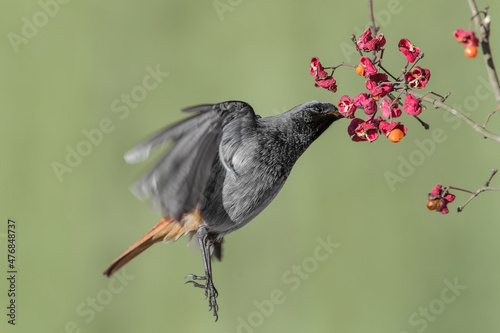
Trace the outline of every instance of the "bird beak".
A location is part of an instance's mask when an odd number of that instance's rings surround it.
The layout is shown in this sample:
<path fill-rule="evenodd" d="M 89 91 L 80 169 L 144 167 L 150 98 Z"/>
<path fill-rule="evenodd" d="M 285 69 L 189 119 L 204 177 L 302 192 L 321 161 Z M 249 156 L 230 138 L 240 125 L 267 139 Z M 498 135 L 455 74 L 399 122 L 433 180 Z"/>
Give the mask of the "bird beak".
<path fill-rule="evenodd" d="M 334 110 L 336 111 L 329 112 L 326 114 L 334 115 L 339 117 L 343 117 L 343 116 L 338 110 Z"/>

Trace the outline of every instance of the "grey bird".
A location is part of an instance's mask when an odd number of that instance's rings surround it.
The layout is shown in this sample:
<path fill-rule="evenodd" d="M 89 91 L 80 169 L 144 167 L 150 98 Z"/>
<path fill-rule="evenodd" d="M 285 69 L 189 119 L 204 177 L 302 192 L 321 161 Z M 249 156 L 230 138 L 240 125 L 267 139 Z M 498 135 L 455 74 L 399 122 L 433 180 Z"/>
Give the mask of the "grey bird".
<path fill-rule="evenodd" d="M 152 150 L 172 140 L 172 146 L 159 160 L 149 173 L 136 184 L 132 192 L 142 198 L 150 198 L 165 212 L 163 219 L 125 252 L 111 263 L 104 273 L 108 277 L 136 256 L 157 242 L 175 240 L 184 235 L 196 236 L 201 251 L 205 276 L 189 275 L 190 280 L 186 282 L 203 289 L 213 315 L 218 319 L 217 290 L 213 284 L 211 260 L 212 256 L 221 259 L 223 237 L 245 225 L 257 216 L 278 194 L 299 157 L 332 123 L 343 117 L 334 105 L 324 102 L 312 101 L 297 106 L 282 114 L 266 117 L 257 116 L 250 105 L 241 101 L 228 101 L 223 103 L 199 105 L 182 110 L 194 115 L 160 131 L 150 139 L 130 150 L 124 157 L 129 164 L 146 160 Z"/>

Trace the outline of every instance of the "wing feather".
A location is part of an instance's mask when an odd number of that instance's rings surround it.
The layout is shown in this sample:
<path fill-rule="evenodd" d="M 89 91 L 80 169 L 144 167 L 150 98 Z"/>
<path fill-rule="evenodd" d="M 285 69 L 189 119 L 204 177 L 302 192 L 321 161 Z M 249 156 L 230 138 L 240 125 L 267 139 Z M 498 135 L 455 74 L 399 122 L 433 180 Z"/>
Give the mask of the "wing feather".
<path fill-rule="evenodd" d="M 177 218 L 185 212 L 194 209 L 204 198 L 204 193 L 211 173 L 212 167 L 218 158 L 231 165 L 231 154 L 234 150 L 226 151 L 221 148 L 221 140 L 224 136 L 225 128 L 234 126 L 235 123 L 246 122 L 253 123 L 257 118 L 249 105 L 243 102 L 232 101 L 213 105 L 200 105 L 182 110 L 196 114 L 178 123 L 163 129 L 151 138 L 135 147 L 125 154 L 125 160 L 129 163 L 135 163 L 147 159 L 152 150 L 171 140 L 173 143 L 169 150 L 164 154 L 150 171 L 132 188 L 132 192 L 140 198 L 152 198 L 154 206 L 161 207 L 163 211 Z M 241 136 L 237 135 L 233 141 L 241 143 Z M 226 143 L 231 140 L 224 138 Z"/>

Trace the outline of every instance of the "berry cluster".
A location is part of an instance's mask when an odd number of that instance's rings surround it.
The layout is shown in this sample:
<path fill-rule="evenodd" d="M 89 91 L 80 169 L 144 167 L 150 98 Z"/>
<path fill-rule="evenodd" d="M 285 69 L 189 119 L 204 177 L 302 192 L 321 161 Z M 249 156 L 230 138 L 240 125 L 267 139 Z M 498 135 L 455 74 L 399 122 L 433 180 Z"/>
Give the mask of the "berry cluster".
<path fill-rule="evenodd" d="M 466 45 L 464 52 L 467 57 L 474 58 L 476 57 L 478 52 L 477 49 L 478 44 L 479 46 L 479 41 L 474 32 L 470 30 L 466 31 L 463 30 L 463 29 L 459 29 L 454 32 L 454 35 L 458 42 L 462 43 L 462 44 Z"/>
<path fill-rule="evenodd" d="M 447 188 L 443 188 L 441 184 L 437 184 L 437 186 L 432 189 L 431 193 L 428 194 L 427 208 L 430 210 L 435 210 L 440 213 L 445 214 L 449 213 L 449 209 L 447 207 L 448 204 L 454 201 L 455 195 L 449 193 Z"/>
<path fill-rule="evenodd" d="M 413 89 L 423 89 L 430 79 L 430 71 L 415 64 L 424 56 L 418 48 L 406 39 L 401 39 L 398 44 L 398 48 L 406 58 L 407 62 L 401 74 L 397 77 L 390 74 L 382 65 L 382 59 L 386 40 L 383 33 L 373 37 L 371 29 L 367 28 L 363 34 L 356 41 L 356 47 L 361 57 L 358 65 L 342 64 L 336 67 L 324 67 L 317 57 L 312 58 L 310 74 L 315 76 L 315 86 L 326 89 L 332 92 L 337 92 L 337 84 L 333 76 L 335 69 L 341 66 L 349 66 L 355 68 L 356 73 L 366 79 L 365 85 L 368 92 L 363 92 L 352 98 L 347 95 L 343 95 L 338 102 L 339 110 L 345 118 L 352 119 L 347 132 L 355 142 L 367 141 L 372 142 L 381 135 L 385 136 L 391 141 L 396 143 L 405 137 L 407 130 L 405 126 L 394 119 L 401 116 L 403 112 L 412 116 L 418 116 L 425 107 L 421 103 L 421 99 L 417 98 L 411 93 Z M 367 118 L 362 119 L 355 116 L 356 110 L 362 110 Z M 325 69 L 332 69 L 330 74 Z M 382 116 L 378 115 L 379 110 Z"/>
<path fill-rule="evenodd" d="M 383 34 L 373 35 L 371 28 L 367 28 L 362 35 L 357 38 L 353 35 L 352 39 L 360 56 L 359 63 L 355 65 L 343 63 L 334 67 L 324 67 L 317 57 L 312 58 L 310 66 L 310 73 L 315 79 L 315 86 L 335 93 L 337 89 L 337 83 L 333 76 L 336 69 L 343 66 L 351 67 L 355 69 L 356 74 L 364 78 L 366 91 L 359 93 L 353 99 L 347 95 L 341 96 L 338 102 L 339 111 L 345 118 L 352 119 L 346 131 L 354 142 L 373 142 L 380 136 L 385 136 L 392 142 L 396 143 L 400 141 L 406 136 L 407 128 L 403 124 L 396 120 L 405 113 L 416 118 L 427 130 L 429 126 L 418 117 L 426 108 L 422 103 L 423 99 L 435 102 L 439 100 L 426 97 L 429 93 L 440 97 L 440 103 L 444 102 L 449 94 L 441 96 L 431 91 L 417 94 L 417 90 L 425 88 L 431 76 L 430 71 L 417 65 L 424 55 L 419 48 L 414 45 L 407 39 L 401 39 L 398 44 L 398 49 L 406 57 L 406 63 L 401 72 L 398 76 L 393 75 L 384 68 L 382 62 L 386 40 Z M 456 210 L 460 212 L 473 199 L 482 192 L 489 191 L 499 191 L 500 188 L 493 188 L 488 185 L 498 170 L 493 168 L 491 176 L 484 186 L 476 191 L 471 191 L 451 186 L 444 187 L 440 184 L 436 185 L 427 196 L 427 208 L 442 214 L 448 214 L 449 210 L 447 206 L 455 200 L 455 195 L 448 190 L 457 190 L 471 194 L 470 198 Z M 454 32 L 455 39 L 466 46 L 465 55 L 472 58 L 477 57 L 479 41 L 474 32 L 470 30 L 472 19 L 468 30 L 458 29 Z M 359 109 L 364 113 L 363 118 L 355 115 Z M 482 12 L 485 17 L 484 22 L 489 21 L 486 11 Z M 500 106 L 491 115 L 500 109 Z"/>

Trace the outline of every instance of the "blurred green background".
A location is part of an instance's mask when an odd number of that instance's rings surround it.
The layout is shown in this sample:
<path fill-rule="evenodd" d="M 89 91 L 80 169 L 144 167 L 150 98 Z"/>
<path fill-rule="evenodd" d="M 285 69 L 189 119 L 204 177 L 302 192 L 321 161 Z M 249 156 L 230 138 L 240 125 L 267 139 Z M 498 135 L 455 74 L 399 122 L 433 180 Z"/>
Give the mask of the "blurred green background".
<path fill-rule="evenodd" d="M 493 167 L 500 167 L 499 145 L 480 136 L 469 127 L 430 107 L 421 115 L 432 127 L 428 133 L 410 116 L 403 119 L 410 132 L 397 146 L 382 138 L 372 144 L 352 142 L 346 132 L 348 121 L 337 122 L 301 157 L 285 187 L 273 203 L 247 227 L 226 237 L 224 261 L 214 263 L 215 283 L 219 291 L 220 319 L 214 324 L 202 291 L 183 284 L 186 273 L 203 273 L 200 255 L 185 246 L 186 240 L 156 245 L 125 267 L 120 279 L 106 279 L 101 273 L 111 261 L 146 232 L 161 218 L 127 190 L 148 164 L 127 165 L 122 158 L 125 151 L 156 130 L 185 116 L 178 109 L 195 104 L 237 99 L 249 102 L 260 116 L 274 115 L 309 100 L 337 101 L 344 94 L 355 95 L 364 90 L 364 81 L 349 68 L 339 68 L 335 74 L 339 88 L 336 94 L 315 88 L 308 69 L 311 56 L 319 56 L 325 65 L 359 62 L 349 37 L 363 31 L 368 21 L 367 1 L 275 1 L 253 0 L 187 1 L 25 1 L 3 2 L 0 14 L 0 136 L 1 272 L 0 286 L 1 332 L 320 332 L 498 332 L 500 304 L 500 270 L 498 260 L 500 246 L 499 193 L 484 193 L 460 214 L 454 210 L 469 197 L 459 192 L 449 214 L 445 216 L 425 209 L 426 195 L 438 182 L 474 190 L 484 183 Z M 496 104 L 483 82 L 487 78 L 482 58 L 468 59 L 451 33 L 459 27 L 467 29 L 470 12 L 466 1 L 390 1 L 375 1 L 375 11 L 386 37 L 385 67 L 398 74 L 406 61 L 397 49 L 399 38 L 408 38 L 426 54 L 420 65 L 433 72 L 428 88 L 441 93 L 451 92 L 450 105 L 459 105 L 481 124 Z M 7 325 L 7 218 L 17 222 L 17 326 Z M 491 4 L 493 52 L 500 55 L 499 32 L 500 7 Z M 318 238 L 340 244 L 330 253 L 320 248 Z M 387 173 L 400 174 L 405 176 L 391 187 L 386 180 Z M 498 114 L 492 118 L 490 129 L 500 133 Z M 434 130 L 442 131 L 443 142 L 431 141 Z M 70 150 L 81 150 L 86 156 L 68 157 Z M 151 71 L 160 72 L 155 80 L 147 77 Z M 66 165 L 57 175 L 53 165 Z M 398 171 L 412 158 L 412 167 Z M 500 187 L 500 177 L 491 184 Z"/>

